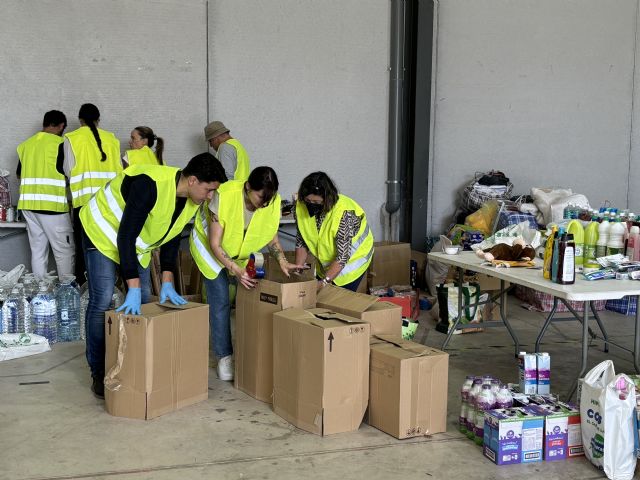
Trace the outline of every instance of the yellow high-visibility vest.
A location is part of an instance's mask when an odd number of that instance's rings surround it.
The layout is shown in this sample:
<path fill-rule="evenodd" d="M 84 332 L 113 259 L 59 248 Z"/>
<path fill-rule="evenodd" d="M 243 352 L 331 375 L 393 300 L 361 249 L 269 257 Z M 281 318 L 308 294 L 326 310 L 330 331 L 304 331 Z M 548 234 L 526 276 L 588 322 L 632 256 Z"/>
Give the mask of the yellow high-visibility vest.
<path fill-rule="evenodd" d="M 149 265 L 152 250 L 168 242 L 181 233 L 186 225 L 195 214 L 199 206 L 188 198 L 182 211 L 172 226 L 171 222 L 176 204 L 176 173 L 180 170 L 176 167 L 141 165 L 135 165 L 124 170 L 104 187 L 100 189 L 80 211 L 80 217 L 84 230 L 95 247 L 103 254 L 115 262 L 120 263 L 117 241 L 117 236 L 126 202 L 121 193 L 121 187 L 125 176 L 148 175 L 156 184 L 156 202 L 149 214 L 139 235 L 136 240 L 136 251 L 140 265 L 145 268 Z"/>
<path fill-rule="evenodd" d="M 258 209 L 254 212 L 246 231 L 244 229 L 244 181 L 233 180 L 224 183 L 218 188 L 219 202 L 218 220 L 224 230 L 221 247 L 239 266 L 246 267 L 250 253 L 261 251 L 275 236 L 279 227 L 281 198 L 277 193 L 268 206 Z M 208 205 L 204 204 L 197 213 L 190 239 L 190 251 L 202 274 L 208 279 L 215 279 L 224 267 L 215 257 L 210 248 L 208 235 L 210 216 Z"/>
<path fill-rule="evenodd" d="M 139 149 L 129 150 L 128 149 L 126 153 L 129 166 L 138 165 L 161 165 L 154 152 L 146 145 Z"/>
<path fill-rule="evenodd" d="M 343 195 L 339 195 L 338 200 L 331 210 L 326 215 L 319 231 L 316 226 L 316 218 L 310 216 L 304 202 L 297 200 L 296 210 L 297 227 L 311 254 L 315 256 L 318 261 L 318 269 L 321 275 L 325 277 L 327 268 L 335 260 L 337 255 L 335 242 L 340 222 L 345 211 L 350 210 L 362 219 L 359 230 L 352 240 L 351 247 L 351 257 L 340 273 L 333 281 L 338 286 L 346 285 L 356 280 L 366 271 L 371 262 L 373 254 L 373 236 L 368 225 L 364 211 L 355 201 Z"/>
<path fill-rule="evenodd" d="M 249 156 L 247 152 L 237 139 L 232 138 L 224 142 L 233 146 L 236 150 L 236 156 L 237 162 L 236 169 L 234 173 L 234 180 L 246 181 L 250 174 L 250 165 Z"/>
<path fill-rule="evenodd" d="M 86 125 L 64 136 L 69 139 L 75 159 L 75 164 L 71 172 L 70 184 L 73 206 L 75 208 L 81 207 L 87 203 L 91 197 L 95 193 L 110 180 L 122 171 L 120 156 L 120 143 L 113 133 L 100 129 L 98 131 L 101 140 L 102 148 L 106 155 L 106 161 L 101 161 L 101 155 L 91 129 Z"/>
<path fill-rule="evenodd" d="M 39 132 L 17 146 L 17 151 L 21 164 L 20 194 L 17 208 L 24 210 L 39 210 L 64 213 L 70 211 L 66 194 L 66 185 L 65 176 L 57 170 L 57 161 L 60 144 L 65 140 L 60 136 L 45 132 Z"/>

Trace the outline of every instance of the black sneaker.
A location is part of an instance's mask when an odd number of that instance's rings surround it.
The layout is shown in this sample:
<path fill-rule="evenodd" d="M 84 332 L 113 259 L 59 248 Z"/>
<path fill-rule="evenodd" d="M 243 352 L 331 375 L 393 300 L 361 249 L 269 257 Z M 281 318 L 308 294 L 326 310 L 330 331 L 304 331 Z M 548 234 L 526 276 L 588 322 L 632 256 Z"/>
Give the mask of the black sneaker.
<path fill-rule="evenodd" d="M 103 376 L 93 376 L 92 379 L 92 383 L 91 390 L 96 397 L 100 399 L 104 399 L 104 383 Z"/>

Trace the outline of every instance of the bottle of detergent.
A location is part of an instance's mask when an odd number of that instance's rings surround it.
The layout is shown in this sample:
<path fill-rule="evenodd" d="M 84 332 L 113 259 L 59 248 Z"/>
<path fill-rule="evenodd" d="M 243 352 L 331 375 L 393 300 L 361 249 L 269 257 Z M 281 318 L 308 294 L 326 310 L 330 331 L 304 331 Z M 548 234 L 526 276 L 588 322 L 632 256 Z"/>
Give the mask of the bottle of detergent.
<path fill-rule="evenodd" d="M 543 268 L 543 277 L 546 279 L 551 279 L 551 264 L 553 251 L 554 241 L 557 235 L 558 229 L 557 225 L 552 225 L 550 233 L 546 241 L 544 253 Z"/>
<path fill-rule="evenodd" d="M 609 237 L 607 243 L 607 255 L 622 254 L 624 253 L 624 239 L 625 227 L 618 216 L 611 225 L 609 229 Z"/>
<path fill-rule="evenodd" d="M 610 224 L 606 216 L 599 225 L 598 230 L 598 238 L 596 248 L 596 259 L 607 255 L 607 245 L 609 237 L 609 230 Z"/>
<path fill-rule="evenodd" d="M 581 222 L 576 219 L 571 220 L 567 226 L 567 233 L 572 235 L 575 243 L 575 267 L 576 271 L 582 271 L 583 267 L 584 253 L 584 246 L 585 242 L 584 237 L 584 229 Z"/>
<path fill-rule="evenodd" d="M 588 224 L 584 231 L 583 270 L 586 273 L 590 271 L 598 270 L 600 268 L 596 261 L 596 248 L 599 236 L 598 231 L 599 224 L 597 220 L 597 214 L 592 215 L 592 221 Z"/>

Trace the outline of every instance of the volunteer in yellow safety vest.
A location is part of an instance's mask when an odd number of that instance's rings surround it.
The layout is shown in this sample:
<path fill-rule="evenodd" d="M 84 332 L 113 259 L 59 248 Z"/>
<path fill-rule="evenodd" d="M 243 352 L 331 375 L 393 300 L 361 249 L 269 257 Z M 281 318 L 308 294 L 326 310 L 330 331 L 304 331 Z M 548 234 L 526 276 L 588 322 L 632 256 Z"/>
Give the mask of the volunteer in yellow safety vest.
<path fill-rule="evenodd" d="M 339 194 L 335 185 L 325 172 L 313 172 L 303 180 L 299 189 L 295 212 L 297 225 L 296 252 L 296 263 L 301 264 L 305 262 L 309 252 L 317 259 L 318 289 L 331 283 L 350 290 L 356 291 L 372 259 L 374 241 L 363 210 L 354 200 Z"/>
<path fill-rule="evenodd" d="M 129 145 L 130 149 L 126 151 L 122 159 L 124 168 L 133 165 L 164 165 L 163 159 L 164 141 L 161 137 L 157 137 L 150 127 L 142 126 L 138 126 L 131 131 Z M 151 149 L 155 146 L 154 150 Z"/>
<path fill-rule="evenodd" d="M 279 243 L 277 232 L 279 227 L 281 198 L 277 192 L 278 180 L 275 171 L 269 167 L 263 166 L 253 170 L 246 181 L 229 181 L 220 186 L 207 208 L 203 205 L 197 214 L 190 239 L 190 249 L 194 259 L 205 278 L 205 285 L 210 311 L 210 327 L 214 352 L 218 360 L 217 372 L 220 379 L 228 381 L 233 379 L 233 353 L 230 328 L 230 303 L 229 290 L 230 276 L 234 276 L 244 288 L 251 289 L 257 284 L 245 268 L 251 253 L 258 252 L 267 245 L 271 254 L 279 263 L 281 269 L 288 277 L 290 272 L 302 268 L 288 262 Z"/>
<path fill-rule="evenodd" d="M 122 171 L 122 167 L 120 159 L 120 143 L 113 133 L 97 128 L 100 121 L 100 112 L 95 105 L 87 103 L 82 105 L 78 115 L 81 127 L 65 135 L 64 152 L 64 172 L 69 179 L 73 208 L 73 219 L 75 246 L 76 250 L 75 265 L 76 277 L 80 283 L 84 282 L 84 275 L 85 267 L 82 249 L 82 225 L 79 218 L 79 211 L 100 188 Z"/>
<path fill-rule="evenodd" d="M 105 341 L 104 314 L 110 307 L 118 267 L 128 287 L 125 303 L 117 310 L 129 314 L 140 314 L 141 303 L 148 302 L 150 294 L 149 264 L 152 250 L 159 247 L 162 276 L 160 303 L 170 300 L 173 304 L 185 304 L 185 300 L 175 292 L 172 272 L 175 266 L 180 243 L 180 235 L 201 204 L 212 197 L 213 192 L 225 178 L 222 166 L 210 153 L 203 153 L 191 159 L 184 169 L 166 166 L 137 165 L 127 168 L 96 193 L 80 212 L 83 229 L 83 238 L 89 285 L 89 300 L 86 313 L 86 330 L 87 358 L 93 378 L 92 389 L 97 396 L 103 395 Z"/>
<path fill-rule="evenodd" d="M 244 181 L 248 178 L 250 171 L 250 165 L 248 153 L 237 139 L 231 137 L 229 129 L 220 121 L 215 121 L 208 124 L 204 129 L 205 137 L 210 146 L 214 151 L 214 155 L 219 159 L 225 169 L 228 179 Z"/>
<path fill-rule="evenodd" d="M 61 111 L 51 110 L 44 115 L 42 130 L 20 144 L 17 148 L 19 159 L 16 174 L 20 181 L 20 194 L 18 205 L 25 219 L 31 252 L 31 268 L 36 277 L 43 277 L 48 271 L 49 246 L 51 246 L 56 263 L 59 277 L 74 274 L 74 247 L 73 230 L 69 209 L 63 165 L 64 158 L 62 145 L 63 141 L 62 135 L 67 123 L 66 117 Z"/>

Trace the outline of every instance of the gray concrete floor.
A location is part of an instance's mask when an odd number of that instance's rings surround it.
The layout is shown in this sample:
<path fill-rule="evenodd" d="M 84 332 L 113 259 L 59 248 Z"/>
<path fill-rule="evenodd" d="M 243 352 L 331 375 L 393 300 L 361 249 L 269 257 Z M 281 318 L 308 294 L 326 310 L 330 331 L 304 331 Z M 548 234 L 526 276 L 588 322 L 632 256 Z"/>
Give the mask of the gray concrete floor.
<path fill-rule="evenodd" d="M 427 437 L 400 441 L 365 424 L 356 432 L 322 438 L 297 429 L 273 413 L 270 407 L 234 389 L 230 383 L 219 381 L 211 369 L 209 400 L 150 421 L 141 421 L 112 417 L 104 411 L 103 402 L 93 397 L 89 389 L 90 379 L 81 343 L 55 345 L 50 353 L 0 363 L 0 479 L 159 479 L 299 479 L 365 478 L 369 480 L 394 478 L 413 479 L 511 479 L 525 476 L 529 479 L 603 478 L 584 458 L 555 462 L 498 467 L 482 456 L 482 450 L 457 431 L 460 386 L 466 374 L 491 374 L 506 381 L 517 382 L 517 370 L 511 341 L 504 327 L 478 333 L 455 336 L 450 345 L 448 432 Z M 552 324 L 543 347 L 552 355 L 552 391 L 565 394 L 578 370 L 580 328 L 576 321 Z M 531 351 L 544 316 L 520 308 L 518 299 L 510 298 L 510 317 L 525 350 Z M 633 343 L 633 318 L 606 312 L 602 316 L 612 338 L 629 347 Z M 606 358 L 614 359 L 617 371 L 632 373 L 633 367 L 630 354 L 612 348 L 609 355 L 603 353 L 601 341 L 595 340 L 590 351 L 590 366 Z M 425 343 L 438 347 L 444 338 L 428 324 Z M 40 381 L 49 383 L 26 385 L 22 383 Z"/>

